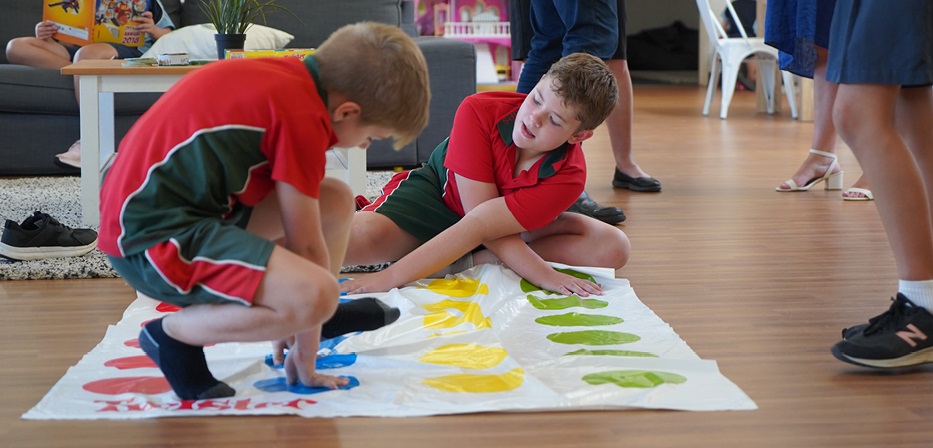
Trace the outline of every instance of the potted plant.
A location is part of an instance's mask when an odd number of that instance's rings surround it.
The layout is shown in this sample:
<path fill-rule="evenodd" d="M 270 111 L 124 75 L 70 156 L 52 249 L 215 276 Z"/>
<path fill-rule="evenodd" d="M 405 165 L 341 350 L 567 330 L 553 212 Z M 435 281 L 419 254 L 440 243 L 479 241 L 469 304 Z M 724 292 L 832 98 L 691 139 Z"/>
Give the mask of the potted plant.
<path fill-rule="evenodd" d="M 226 49 L 243 49 L 246 37 L 245 31 L 260 17 L 265 24 L 265 14 L 275 9 L 290 12 L 274 0 L 200 0 L 200 8 L 214 26 L 216 31 L 215 37 L 219 59 L 224 59 Z"/>

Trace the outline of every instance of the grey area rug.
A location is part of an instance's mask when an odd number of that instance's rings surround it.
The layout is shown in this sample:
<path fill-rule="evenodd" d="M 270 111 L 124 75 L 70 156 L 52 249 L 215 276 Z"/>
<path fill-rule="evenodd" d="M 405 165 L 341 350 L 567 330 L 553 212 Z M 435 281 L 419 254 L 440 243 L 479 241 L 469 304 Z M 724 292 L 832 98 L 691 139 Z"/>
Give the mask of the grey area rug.
<path fill-rule="evenodd" d="M 83 228 L 80 201 L 80 179 L 76 177 L 29 177 L 31 178 L 0 179 L 0 218 L 4 223 L 7 219 L 20 223 L 36 211 L 41 211 L 49 214 L 64 224 L 76 228 Z M 96 249 L 80 257 L 52 258 L 30 261 L 15 261 L 0 257 L 0 280 L 53 279 L 92 278 L 113 278 L 118 276 L 103 253 Z M 367 197 L 372 200 L 393 173 L 386 171 L 369 171 L 367 175 Z M 369 272 L 383 269 L 386 265 L 346 266 L 343 272 Z"/>

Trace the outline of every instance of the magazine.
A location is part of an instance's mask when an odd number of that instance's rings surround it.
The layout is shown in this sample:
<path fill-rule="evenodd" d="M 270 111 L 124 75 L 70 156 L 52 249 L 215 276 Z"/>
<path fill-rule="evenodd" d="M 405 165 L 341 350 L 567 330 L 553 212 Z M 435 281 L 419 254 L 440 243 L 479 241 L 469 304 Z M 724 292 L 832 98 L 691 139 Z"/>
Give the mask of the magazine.
<path fill-rule="evenodd" d="M 149 9 L 149 0 L 43 0 L 43 20 L 53 21 L 58 27 L 58 32 L 52 37 L 62 42 L 80 45 L 99 42 L 110 42 L 132 47 L 143 46 L 145 34 L 136 28 L 134 19 Z"/>

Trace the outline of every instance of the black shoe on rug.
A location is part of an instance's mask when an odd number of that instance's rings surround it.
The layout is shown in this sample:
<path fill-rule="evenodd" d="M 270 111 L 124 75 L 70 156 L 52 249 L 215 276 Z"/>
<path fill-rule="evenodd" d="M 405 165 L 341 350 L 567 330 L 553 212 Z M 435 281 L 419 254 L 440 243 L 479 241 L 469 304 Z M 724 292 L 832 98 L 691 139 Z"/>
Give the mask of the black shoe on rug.
<path fill-rule="evenodd" d="M 643 177 L 633 178 L 623 173 L 616 168 L 612 184 L 613 188 L 627 189 L 638 192 L 661 192 L 661 183 L 656 179 L 652 177 Z"/>
<path fill-rule="evenodd" d="M 580 213 L 604 222 L 608 224 L 613 225 L 623 222 L 626 218 L 622 210 L 618 207 L 604 206 L 597 203 L 584 191 L 580 196 L 567 210 L 569 212 Z"/>
<path fill-rule="evenodd" d="M 902 294 L 898 294 L 889 309 L 880 315 L 870 319 L 869 323 L 843 330 L 844 339 L 832 347 L 832 353 L 838 360 L 866 367 L 889 368 L 906 367 L 926 363 L 933 362 L 933 315 L 925 309 L 914 304 Z"/>
<path fill-rule="evenodd" d="M 56 257 L 70 257 L 84 255 L 97 247 L 97 232 L 89 229 L 73 229 L 62 224 L 48 214 L 36 211 L 33 215 L 25 219 L 21 225 L 11 220 L 6 220 L 3 233 L 0 239 L 0 256 L 16 260 L 35 260 Z"/>

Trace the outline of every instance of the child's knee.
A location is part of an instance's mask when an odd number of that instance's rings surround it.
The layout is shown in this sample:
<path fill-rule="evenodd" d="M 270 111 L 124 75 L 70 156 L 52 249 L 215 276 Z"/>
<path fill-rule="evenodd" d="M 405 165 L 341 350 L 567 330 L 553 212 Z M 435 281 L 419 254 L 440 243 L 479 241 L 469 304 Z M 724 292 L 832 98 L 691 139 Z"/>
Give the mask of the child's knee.
<path fill-rule="evenodd" d="M 108 44 L 101 44 L 91 44 L 84 46 L 77 50 L 74 57 L 74 63 L 83 60 L 89 60 L 112 59 L 119 55 L 114 48 Z"/>
<path fill-rule="evenodd" d="M 630 241 L 625 233 L 617 228 L 612 228 L 615 232 L 610 238 L 612 242 L 611 248 L 606 255 L 606 265 L 618 269 L 623 267 L 629 259 L 631 254 L 631 245 Z"/>
<path fill-rule="evenodd" d="M 336 179 L 328 178 L 324 178 L 320 185 L 320 199 L 321 207 L 328 212 L 343 214 L 351 214 L 355 209 L 355 205 L 353 193 L 349 186 L 344 182 Z"/>
<path fill-rule="evenodd" d="M 327 321 L 334 313 L 336 309 L 340 292 L 336 281 L 328 272 L 327 276 L 314 276 L 310 275 L 297 284 L 297 289 L 292 297 L 290 309 L 286 313 L 294 318 L 299 328 L 305 328 L 320 325 Z"/>

